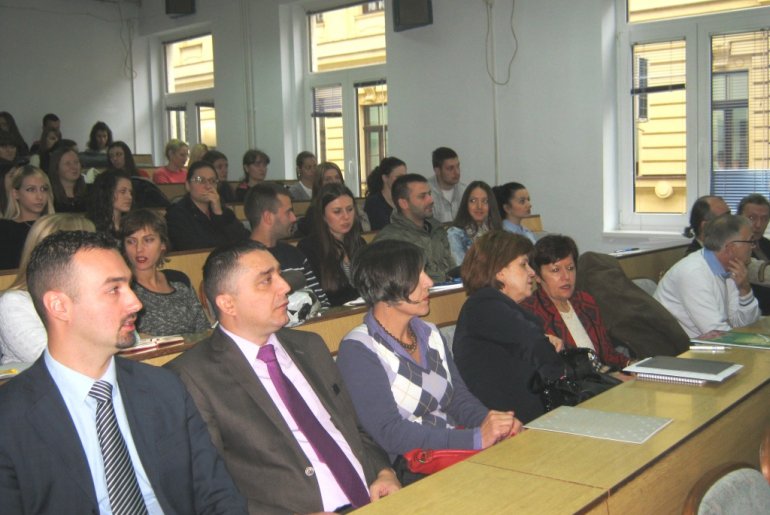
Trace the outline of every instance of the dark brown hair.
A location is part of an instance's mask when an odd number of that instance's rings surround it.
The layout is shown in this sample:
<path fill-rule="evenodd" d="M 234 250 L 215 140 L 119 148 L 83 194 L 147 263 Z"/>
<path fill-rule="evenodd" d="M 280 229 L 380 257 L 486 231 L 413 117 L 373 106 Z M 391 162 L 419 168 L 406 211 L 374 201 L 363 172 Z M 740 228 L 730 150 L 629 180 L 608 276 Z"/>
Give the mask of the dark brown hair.
<path fill-rule="evenodd" d="M 503 286 L 496 278 L 497 273 L 518 257 L 530 253 L 533 248 L 531 241 L 524 236 L 500 230 L 495 230 L 487 233 L 476 240 L 467 252 L 461 268 L 461 276 L 468 295 L 484 287 L 493 287 L 500 290 Z"/>

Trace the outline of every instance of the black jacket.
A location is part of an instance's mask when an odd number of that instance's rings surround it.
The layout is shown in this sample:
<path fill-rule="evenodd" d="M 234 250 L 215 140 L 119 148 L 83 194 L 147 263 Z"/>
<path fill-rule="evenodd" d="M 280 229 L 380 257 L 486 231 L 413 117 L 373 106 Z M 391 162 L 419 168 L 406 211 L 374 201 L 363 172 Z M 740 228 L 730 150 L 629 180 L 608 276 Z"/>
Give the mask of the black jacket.
<path fill-rule="evenodd" d="M 206 216 L 193 202 L 188 194 L 167 209 L 166 214 L 169 236 L 174 250 L 202 249 L 215 247 L 247 239 L 250 233 L 237 218 L 232 210 L 223 206 L 223 215 L 216 215 Z"/>
<path fill-rule="evenodd" d="M 457 367 L 470 391 L 490 409 L 504 411 L 513 410 L 516 417 L 524 423 L 531 421 L 545 412 L 540 395 L 530 392 L 529 383 L 537 373 L 543 380 L 555 380 L 564 375 L 564 366 L 554 347 L 545 335 L 540 319 L 526 311 L 510 298 L 495 288 L 487 287 L 479 290 L 470 295 L 463 306 L 458 319 L 454 338 L 453 353 Z"/>

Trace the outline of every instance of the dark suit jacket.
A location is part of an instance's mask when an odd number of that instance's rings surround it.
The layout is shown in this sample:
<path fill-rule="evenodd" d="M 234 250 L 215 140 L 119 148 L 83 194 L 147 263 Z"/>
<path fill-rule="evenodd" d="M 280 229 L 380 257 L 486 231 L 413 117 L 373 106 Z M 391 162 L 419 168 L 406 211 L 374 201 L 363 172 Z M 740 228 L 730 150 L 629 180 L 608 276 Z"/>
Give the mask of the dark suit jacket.
<path fill-rule="evenodd" d="M 264 514 L 308 513 L 323 510 L 321 493 L 311 465 L 271 398 L 236 344 L 219 329 L 213 335 L 167 364 L 181 375 L 210 430 L 214 443 L 220 451 L 240 491 L 247 499 L 250 514 Z M 283 329 L 277 333 L 277 337 L 315 391 L 362 465 L 369 485 L 380 470 L 389 466 L 387 456 L 360 427 L 349 395 L 327 348 L 322 339 L 317 334 Z"/>
<path fill-rule="evenodd" d="M 0 511 L 4 514 L 86 514 L 99 512 L 90 470 L 76 429 L 62 397 L 41 357 L 30 369 L 0 388 Z M 210 439 L 204 423 L 183 386 L 173 374 L 156 367 L 116 358 L 116 373 L 133 439 L 159 503 L 166 514 L 193 514 L 246 513 L 244 503 Z"/>

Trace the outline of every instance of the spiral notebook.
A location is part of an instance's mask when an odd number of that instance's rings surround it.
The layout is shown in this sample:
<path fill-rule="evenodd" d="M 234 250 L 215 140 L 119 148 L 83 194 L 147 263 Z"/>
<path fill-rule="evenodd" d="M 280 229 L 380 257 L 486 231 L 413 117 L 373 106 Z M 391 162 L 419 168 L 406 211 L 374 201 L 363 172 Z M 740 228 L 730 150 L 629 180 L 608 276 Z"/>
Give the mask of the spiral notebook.
<path fill-rule="evenodd" d="M 637 379 L 643 380 L 694 385 L 703 385 L 709 382 L 721 382 L 738 372 L 743 365 L 728 362 L 700 359 L 681 358 L 666 356 L 658 356 L 645 359 L 625 368 L 624 372 L 637 373 Z"/>

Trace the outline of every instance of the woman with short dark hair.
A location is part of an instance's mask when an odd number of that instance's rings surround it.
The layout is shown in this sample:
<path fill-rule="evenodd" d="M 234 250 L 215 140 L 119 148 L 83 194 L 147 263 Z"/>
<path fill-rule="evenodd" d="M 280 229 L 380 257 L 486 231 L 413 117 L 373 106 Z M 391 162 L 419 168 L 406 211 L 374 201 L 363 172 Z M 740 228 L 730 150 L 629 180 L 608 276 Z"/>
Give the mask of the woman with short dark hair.
<path fill-rule="evenodd" d="M 312 202 L 311 207 L 313 225 L 309 235 L 299 241 L 297 247 L 308 259 L 316 275 L 332 306 L 338 306 L 358 297 L 358 293 L 350 283 L 350 272 L 351 262 L 356 253 L 366 244 L 361 235 L 361 226 L 357 211 L 353 194 L 344 184 L 332 183 L 321 188 Z"/>
<path fill-rule="evenodd" d="M 519 431 L 521 425 L 511 412 L 491 411 L 468 391 L 453 361 L 447 345 L 436 326 L 420 319 L 430 311 L 429 289 L 433 283 L 424 271 L 425 255 L 415 244 L 392 240 L 376 242 L 364 247 L 354 259 L 352 273 L 353 283 L 369 307 L 363 324 L 348 333 L 340 345 L 337 362 L 363 427 L 389 455 L 391 460 L 415 448 L 434 449 L 479 449 L 486 448 Z"/>
<path fill-rule="evenodd" d="M 268 166 L 270 163 L 270 157 L 264 152 L 258 149 L 250 149 L 245 152 L 242 161 L 244 176 L 243 180 L 237 186 L 235 192 L 235 199 L 239 202 L 243 202 L 248 191 L 252 186 L 264 182 L 268 171 Z"/>
<path fill-rule="evenodd" d="M 536 315 L 543 321 L 546 333 L 559 337 L 567 347 L 581 347 L 591 349 L 603 364 L 611 367 L 622 368 L 628 364 L 629 358 L 615 350 L 605 329 L 598 306 L 592 296 L 585 292 L 575 290 L 577 272 L 578 250 L 574 240 L 564 235 L 546 235 L 536 243 L 532 257 L 532 264 L 539 287 L 532 296 L 522 301 L 522 306 Z"/>
<path fill-rule="evenodd" d="M 558 338 L 545 336 L 541 320 L 519 305 L 532 294 L 535 274 L 529 264 L 528 254 L 533 248 L 532 243 L 523 236 L 502 231 L 491 231 L 478 239 L 471 247 L 461 268 L 463 283 L 469 295 L 458 316 L 453 349 L 457 365 L 471 392 L 490 408 L 500 410 L 514 410 L 524 424 L 543 414 L 546 409 L 540 395 L 529 386 L 540 380 L 544 382 L 559 380 L 566 372 L 557 351 L 564 345 Z"/>
<path fill-rule="evenodd" d="M 136 209 L 122 218 L 120 236 L 123 243 L 123 250 L 133 274 L 132 288 L 143 305 L 143 309 L 138 313 L 137 330 L 141 333 L 158 336 L 201 332 L 211 326 L 199 301 L 187 275 L 179 271 L 161 268 L 167 260 L 165 256 L 170 246 L 166 223 L 158 214 L 146 209 Z"/>

